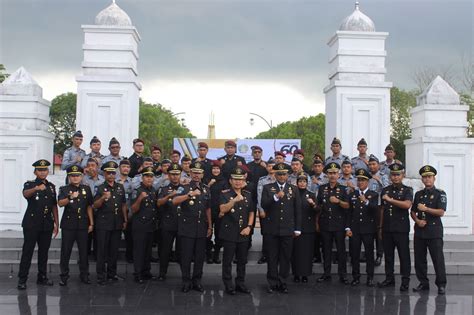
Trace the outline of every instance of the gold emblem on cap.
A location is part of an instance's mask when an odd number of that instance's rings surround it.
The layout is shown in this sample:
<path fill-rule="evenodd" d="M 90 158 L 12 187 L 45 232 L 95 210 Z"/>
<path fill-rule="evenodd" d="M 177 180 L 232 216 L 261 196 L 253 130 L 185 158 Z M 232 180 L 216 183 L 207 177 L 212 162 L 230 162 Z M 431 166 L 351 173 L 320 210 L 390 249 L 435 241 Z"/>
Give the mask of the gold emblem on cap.
<path fill-rule="evenodd" d="M 424 169 L 427 173 L 428 172 L 431 170 L 430 166 L 425 166 Z"/>
<path fill-rule="evenodd" d="M 72 172 L 73 170 L 74 172 L 78 171 L 78 167 L 77 166 L 73 166 L 72 168 Z"/>
<path fill-rule="evenodd" d="M 279 164 L 278 167 L 279 170 L 284 170 L 285 169 L 283 164 Z"/>
<path fill-rule="evenodd" d="M 358 173 L 360 174 L 358 175 L 364 175 L 364 172 L 361 168 Z"/>
<path fill-rule="evenodd" d="M 39 164 L 42 166 L 45 166 L 46 165 L 46 161 L 45 160 L 41 160 Z"/>
<path fill-rule="evenodd" d="M 330 166 L 331 169 L 336 169 L 337 167 L 335 163 L 331 163 Z"/>
<path fill-rule="evenodd" d="M 236 169 L 236 174 L 240 175 L 241 173 L 242 175 L 242 170 L 239 168 Z"/>
<path fill-rule="evenodd" d="M 195 167 L 197 168 L 201 168 L 201 164 L 198 162 L 196 162 Z"/>
<path fill-rule="evenodd" d="M 396 171 L 399 170 L 399 165 L 398 164 L 394 164 L 393 169 L 394 170 Z"/>

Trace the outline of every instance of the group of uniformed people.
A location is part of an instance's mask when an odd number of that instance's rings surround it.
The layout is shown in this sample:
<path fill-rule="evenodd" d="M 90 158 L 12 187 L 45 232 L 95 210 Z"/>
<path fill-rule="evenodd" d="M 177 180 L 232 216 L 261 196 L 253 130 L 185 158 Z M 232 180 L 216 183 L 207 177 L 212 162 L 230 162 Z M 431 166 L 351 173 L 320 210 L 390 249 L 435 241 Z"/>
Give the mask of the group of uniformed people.
<path fill-rule="evenodd" d="M 420 283 L 413 291 L 429 290 L 426 255 L 429 249 L 435 268 L 438 293 L 445 294 L 446 279 L 443 252 L 443 230 L 441 219 L 446 209 L 446 194 L 434 186 L 437 170 L 428 164 L 419 171 L 425 188 L 413 195 L 413 188 L 403 185 L 404 165 L 396 159 L 393 145 L 385 148 L 386 161 L 380 162 L 376 156 L 367 154 L 367 142 L 362 138 L 357 145 L 359 155 L 351 159 L 341 153 L 341 141 L 335 137 L 331 144 L 332 155 L 324 159 L 318 154 L 314 155 L 311 170 L 303 164 L 304 150 L 295 150 L 291 164 L 285 163 L 285 153 L 277 152 L 266 162 L 262 160 L 263 149 L 258 146 L 252 146 L 253 161 L 247 164 L 244 158 L 236 155 L 236 142 L 225 141 L 225 155 L 214 162 L 207 158 L 208 145 L 203 142 L 198 143 L 198 158 L 191 159 L 174 150 L 169 159 L 162 159 L 161 149 L 155 145 L 151 147 L 151 157 L 144 157 L 144 141 L 138 138 L 133 141 L 134 154 L 128 159 L 120 156 L 120 142 L 114 138 L 109 141 L 109 156 L 100 155 L 101 141 L 95 136 L 90 142 L 91 153 L 87 154 L 80 148 L 84 137 L 79 130 L 73 135 L 73 146 L 65 151 L 62 166 L 67 173 L 66 185 L 59 188 L 57 196 L 55 186 L 47 180 L 50 163 L 43 159 L 33 163 L 35 179 L 24 184 L 23 195 L 29 203 L 23 220 L 24 242 L 20 264 L 18 289 L 25 289 L 34 249 L 38 243 L 38 285 L 54 285 L 47 277 L 46 268 L 51 237 L 61 228 L 60 285 L 66 287 L 69 277 L 69 262 L 74 242 L 78 247 L 80 280 L 89 285 L 89 255 L 93 247 L 96 258 L 97 284 L 124 279 L 117 274 L 117 263 L 122 232 L 125 238 L 127 262 L 133 263 L 135 282 L 142 283 L 147 280 L 165 281 L 170 260 L 179 262 L 182 276 L 182 291 L 187 292 L 192 289 L 203 292 L 202 279 L 204 262 L 222 264 L 222 278 L 226 293 L 235 296 L 236 292 L 251 293 L 245 284 L 245 270 L 254 227 L 258 217 L 263 237 L 262 255 L 258 263 L 267 263 L 268 292 L 288 293 L 287 281 L 291 271 L 294 282 L 307 283 L 315 261 L 321 261 L 321 248 L 324 273 L 316 281 L 322 282 L 331 280 L 331 264 L 337 262 L 340 283 L 360 285 L 360 260 L 366 260 L 366 286 L 374 286 L 374 269 L 385 255 L 385 280 L 376 284 L 380 287 L 394 286 L 394 251 L 396 247 L 400 259 L 401 291 L 408 291 L 411 271 L 409 242 L 410 216 L 415 222 L 414 246 L 416 275 Z M 345 238 L 349 238 L 349 252 L 352 268 L 352 282 L 347 279 Z M 151 273 L 151 262 L 160 260 L 158 277 Z M 232 281 L 232 262 L 236 264 L 237 277 Z M 60 225 L 57 205 L 64 208 Z M 158 246 L 158 259 L 153 256 L 153 245 Z"/>

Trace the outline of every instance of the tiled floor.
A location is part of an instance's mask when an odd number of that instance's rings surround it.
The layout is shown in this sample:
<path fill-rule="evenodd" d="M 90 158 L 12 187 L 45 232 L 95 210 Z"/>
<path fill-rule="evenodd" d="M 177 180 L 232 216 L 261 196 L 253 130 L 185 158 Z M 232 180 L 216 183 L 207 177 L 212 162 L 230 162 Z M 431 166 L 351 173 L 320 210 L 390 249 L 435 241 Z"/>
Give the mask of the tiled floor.
<path fill-rule="evenodd" d="M 35 283 L 35 275 L 30 278 L 27 291 L 18 291 L 16 287 L 17 279 L 9 274 L 0 274 L 0 314 L 105 314 L 109 315 L 130 314 L 256 314 L 393 314 L 437 314 L 462 315 L 473 314 L 474 292 L 474 276 L 448 276 L 447 296 L 438 296 L 434 283 L 430 292 L 424 294 L 412 293 L 400 293 L 398 287 L 387 289 L 368 288 L 364 285 L 355 288 L 340 284 L 333 278 L 332 283 L 316 284 L 314 275 L 308 284 L 289 284 L 290 294 L 275 293 L 270 295 L 266 291 L 266 279 L 261 267 L 257 270 L 249 270 L 247 277 L 247 285 L 252 291 L 251 295 L 238 294 L 234 296 L 224 295 L 219 266 L 206 267 L 208 272 L 204 275 L 203 282 L 206 290 L 203 294 L 193 291 L 186 294 L 181 292 L 179 272 L 174 268 L 165 282 L 150 282 L 140 285 L 133 282 L 131 274 L 125 281 L 111 283 L 104 287 L 80 284 L 75 274 L 71 278 L 68 287 L 57 286 L 57 277 L 51 276 L 56 282 L 53 287 L 38 287 Z M 411 288 L 418 283 L 413 275 Z M 380 281 L 383 277 L 377 277 L 375 281 Z"/>

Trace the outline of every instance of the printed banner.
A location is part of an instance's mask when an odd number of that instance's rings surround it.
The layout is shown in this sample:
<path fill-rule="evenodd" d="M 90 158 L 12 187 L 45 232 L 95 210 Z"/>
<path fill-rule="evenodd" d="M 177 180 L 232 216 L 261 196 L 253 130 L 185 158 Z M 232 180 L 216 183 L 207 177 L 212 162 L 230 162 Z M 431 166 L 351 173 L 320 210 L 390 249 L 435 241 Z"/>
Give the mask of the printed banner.
<path fill-rule="evenodd" d="M 301 147 L 301 139 L 235 139 L 237 146 L 236 154 L 244 157 L 247 162 L 253 161 L 250 148 L 255 145 L 260 146 L 263 150 L 263 160 L 265 161 L 274 156 L 274 151 L 281 151 L 286 154 L 286 161 L 290 162 L 293 156 L 293 152 Z M 209 149 L 207 157 L 214 160 L 225 155 L 224 147 L 225 141 L 230 139 L 207 139 L 185 138 L 174 138 L 173 145 L 174 149 L 180 151 L 182 155 L 187 155 L 193 158 L 197 157 L 197 144 L 200 142 L 208 143 Z"/>

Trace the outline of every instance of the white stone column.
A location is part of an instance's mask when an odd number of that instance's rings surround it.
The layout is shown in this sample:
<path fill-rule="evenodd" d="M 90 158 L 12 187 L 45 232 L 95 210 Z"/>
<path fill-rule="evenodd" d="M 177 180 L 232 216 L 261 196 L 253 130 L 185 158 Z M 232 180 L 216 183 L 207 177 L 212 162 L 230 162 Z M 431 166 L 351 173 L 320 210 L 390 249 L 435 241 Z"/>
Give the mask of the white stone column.
<path fill-rule="evenodd" d="M 325 138 L 326 156 L 331 154 L 330 145 L 333 138 L 337 137 L 341 139 L 343 153 L 352 157 L 357 155 L 356 145 L 361 138 L 365 138 L 368 143 L 368 151 L 382 159 L 385 146 L 390 142 L 390 89 L 393 83 L 385 81 L 386 70 L 385 65 L 385 40 L 388 36 L 388 32 L 376 32 L 373 21 L 361 12 L 357 3 L 355 11 L 344 20 L 339 28 L 329 41 L 329 59 L 330 71 L 328 76 L 330 81 L 328 86 L 324 90 L 326 102 L 326 115 Z"/>
<path fill-rule="evenodd" d="M 122 148 L 121 155 L 129 156 L 133 153 L 132 146 L 132 140 L 138 137 L 139 109 L 139 94 L 141 87 L 137 77 L 138 47 L 140 37 L 127 14 L 114 3 L 98 14 L 93 25 L 83 25 L 84 37 L 83 51 L 85 56 L 82 65 L 82 74 L 75 77 L 78 84 L 77 99 L 77 117 L 76 128 L 84 133 L 85 140 L 83 146 L 87 151 L 89 142 L 93 136 L 97 136 L 106 145 L 112 137 L 116 137 L 121 143 Z"/>
<path fill-rule="evenodd" d="M 417 106 L 411 110 L 411 127 L 412 134 L 411 139 L 405 140 L 406 150 L 406 170 L 408 178 L 420 178 L 418 171 L 424 164 L 429 164 L 435 167 L 438 172 L 435 186 L 446 191 L 448 199 L 447 211 L 443 219 L 446 234 L 473 234 L 473 159 L 474 139 L 467 137 L 468 124 L 467 120 L 468 106 L 460 105 L 459 95 L 448 83 L 438 76 L 417 99 Z"/>
<path fill-rule="evenodd" d="M 42 98 L 42 89 L 25 69 L 21 67 L 0 85 L 0 230 L 20 230 L 22 220 L 27 203 L 22 196 L 23 183 L 34 178 L 32 163 L 40 159 L 46 159 L 53 163 L 53 147 L 54 135 L 48 132 L 50 106 L 50 102 Z"/>

